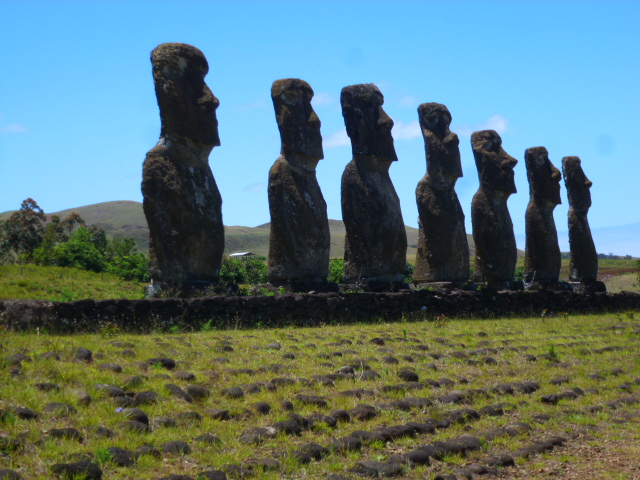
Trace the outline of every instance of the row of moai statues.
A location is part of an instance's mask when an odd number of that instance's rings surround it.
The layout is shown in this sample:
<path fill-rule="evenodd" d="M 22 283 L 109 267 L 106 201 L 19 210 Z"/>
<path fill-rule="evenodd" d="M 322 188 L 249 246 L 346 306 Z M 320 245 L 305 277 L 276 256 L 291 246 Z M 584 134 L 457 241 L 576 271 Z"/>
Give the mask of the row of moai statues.
<path fill-rule="evenodd" d="M 220 144 L 215 111 L 219 103 L 204 81 L 209 66 L 201 51 L 189 45 L 172 43 L 159 45 L 151 54 L 154 81 L 162 125 L 159 141 L 144 160 L 142 188 L 144 210 L 150 229 L 150 271 L 155 282 L 197 288 L 218 282 L 224 247 L 221 197 L 207 161 L 211 150 Z M 296 291 L 326 291 L 338 289 L 327 281 L 330 246 L 330 237 L 326 203 L 316 177 L 316 165 L 324 157 L 319 119 L 310 104 L 314 93 L 308 82 L 298 79 L 275 80 L 271 92 L 281 139 L 281 154 L 269 171 L 268 197 L 271 221 L 267 278 L 275 286 L 289 285 Z M 383 95 L 373 83 L 343 87 L 340 100 L 347 133 L 351 141 L 353 157 L 343 172 L 341 187 L 342 213 L 346 230 L 344 283 L 374 290 L 406 288 L 402 275 L 406 265 L 407 238 L 399 200 L 389 175 L 389 168 L 397 158 L 391 133 L 393 122 L 383 109 Z M 419 241 L 413 283 L 464 287 L 470 280 L 469 252 L 463 212 L 454 189 L 457 179 L 462 177 L 458 136 L 449 129 L 452 116 L 443 104 L 425 103 L 418 108 L 428 167 L 416 190 L 419 219 Z M 476 248 L 474 280 L 503 288 L 518 288 L 514 281 L 517 250 L 506 199 L 516 192 L 513 169 L 518 162 L 503 150 L 501 138 L 493 129 L 473 133 L 471 142 L 481 185 L 472 202 L 473 235 Z M 559 289 L 560 254 L 552 211 L 560 202 L 560 172 L 550 163 L 545 147 L 534 147 L 524 152 L 531 194 L 526 216 L 525 279 L 528 285 Z M 597 282 L 597 256 L 587 221 L 591 183 L 583 173 L 578 157 L 564 157 L 563 170 L 569 198 L 569 231 L 571 251 L 571 279 L 585 289 L 602 290 L 604 286 Z"/>

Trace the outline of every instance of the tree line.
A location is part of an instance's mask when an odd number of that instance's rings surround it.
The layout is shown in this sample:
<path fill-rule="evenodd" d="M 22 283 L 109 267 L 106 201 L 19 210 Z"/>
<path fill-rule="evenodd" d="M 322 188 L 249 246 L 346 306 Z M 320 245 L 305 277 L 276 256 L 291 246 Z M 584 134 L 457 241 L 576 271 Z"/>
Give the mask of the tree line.
<path fill-rule="evenodd" d="M 35 200 L 28 198 L 22 202 L 20 209 L 5 220 L 0 220 L 0 262 L 5 263 L 30 263 L 43 266 L 71 267 L 96 272 L 106 272 L 114 274 L 125 280 L 149 281 L 148 258 L 143 252 L 138 251 L 133 238 L 108 238 L 103 228 L 94 224 L 88 225 L 82 217 L 74 212 L 64 218 L 54 215 L 49 218 Z"/>

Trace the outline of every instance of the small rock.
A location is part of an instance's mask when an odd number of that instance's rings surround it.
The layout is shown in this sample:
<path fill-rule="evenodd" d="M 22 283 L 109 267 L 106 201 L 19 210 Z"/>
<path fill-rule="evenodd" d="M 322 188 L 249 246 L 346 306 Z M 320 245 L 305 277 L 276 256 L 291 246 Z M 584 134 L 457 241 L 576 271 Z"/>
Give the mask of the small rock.
<path fill-rule="evenodd" d="M 177 454 L 186 455 L 191 453 L 191 449 L 187 443 L 180 441 L 172 441 L 161 444 L 160 447 L 165 454 Z"/>
<path fill-rule="evenodd" d="M 72 480 L 78 479 L 91 480 L 101 480 L 103 473 L 99 466 L 89 461 L 80 461 L 80 462 L 64 464 L 57 464 L 52 467 L 52 471 L 65 479 Z"/>

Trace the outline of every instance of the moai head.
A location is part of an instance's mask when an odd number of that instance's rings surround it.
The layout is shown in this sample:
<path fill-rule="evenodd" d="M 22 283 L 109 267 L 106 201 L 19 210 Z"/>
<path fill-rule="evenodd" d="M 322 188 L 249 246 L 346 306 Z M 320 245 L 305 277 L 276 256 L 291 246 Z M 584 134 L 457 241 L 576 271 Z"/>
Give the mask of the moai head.
<path fill-rule="evenodd" d="M 423 103 L 418 108 L 418 112 L 420 124 L 425 143 L 427 158 L 427 172 L 430 177 L 447 180 L 446 184 L 454 185 L 457 179 L 463 176 L 459 153 L 457 136 L 455 136 L 455 149 L 448 149 L 438 148 L 434 145 L 430 145 L 431 142 L 435 142 L 442 143 L 447 136 L 451 134 L 449 128 L 452 118 L 450 113 L 446 106 L 438 103 Z"/>
<path fill-rule="evenodd" d="M 481 187 L 485 190 L 491 190 L 503 192 L 509 195 L 517 192 L 514 179 L 514 168 L 518 161 L 506 153 L 502 146 L 502 139 L 493 129 L 474 132 L 471 137 L 472 148 L 479 176 Z"/>
<path fill-rule="evenodd" d="M 373 84 L 361 84 L 344 87 L 341 92 L 341 105 L 347 133 L 351 140 L 353 156 L 371 156 L 390 161 L 397 161 L 397 156 L 395 150 L 391 133 L 393 122 L 383 109 L 384 98 L 379 89 Z"/>
<path fill-rule="evenodd" d="M 562 167 L 565 185 L 569 201 L 570 208 L 576 211 L 582 211 L 586 212 L 591 206 L 591 199 L 590 190 L 592 183 L 586 176 L 582 170 L 580 157 L 575 156 L 570 156 L 562 158 Z"/>
<path fill-rule="evenodd" d="M 282 79 L 274 82 L 271 91 L 277 122 L 281 138 L 281 154 L 290 161 L 294 158 L 300 157 L 310 160 L 314 167 L 320 159 L 324 158 L 322 144 L 322 137 L 320 131 L 321 122 L 312 107 L 311 102 L 314 92 L 308 83 L 299 79 Z"/>
<path fill-rule="evenodd" d="M 547 149 L 544 147 L 533 147 L 525 150 L 525 161 L 530 189 L 530 197 L 539 203 L 547 203 L 554 207 L 561 203 L 560 190 L 561 172 L 550 162 Z"/>
<path fill-rule="evenodd" d="M 190 139 L 195 142 L 212 146 L 220 146 L 216 110 L 220 103 L 203 80 L 209 69 L 205 55 L 198 49 L 190 45 L 178 43 L 164 43 L 155 48 L 151 54 L 152 68 L 156 94 L 161 116 L 161 136 L 172 135 Z"/>

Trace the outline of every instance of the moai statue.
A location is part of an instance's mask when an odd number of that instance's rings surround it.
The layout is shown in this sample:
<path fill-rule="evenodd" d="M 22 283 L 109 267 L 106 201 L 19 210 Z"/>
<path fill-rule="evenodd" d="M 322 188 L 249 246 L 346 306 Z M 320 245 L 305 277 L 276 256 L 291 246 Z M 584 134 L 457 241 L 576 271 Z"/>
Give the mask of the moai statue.
<path fill-rule="evenodd" d="M 208 157 L 213 147 L 220 145 L 216 112 L 219 102 L 203 80 L 208 71 L 208 63 L 203 53 L 193 46 L 177 43 L 164 43 L 154 49 L 151 54 L 153 76 L 161 120 L 160 138 L 155 147 L 148 152 L 143 167 L 142 191 L 144 211 L 150 230 L 150 271 L 153 282 L 181 287 L 185 291 L 205 286 L 218 281 L 224 246 L 224 233 L 221 207 L 222 201 L 208 162 Z"/>
<path fill-rule="evenodd" d="M 516 159 L 507 154 L 502 147 L 501 137 L 493 130 L 473 132 L 471 139 L 472 147 L 481 186 L 472 199 L 472 221 L 473 235 L 476 251 L 474 277 L 476 281 L 483 281 L 492 286 L 512 288 L 517 258 L 517 251 L 512 221 L 506 204 L 510 195 L 516 192 L 513 169 L 517 163 Z"/>
<path fill-rule="evenodd" d="M 591 202 L 590 190 L 592 183 L 583 172 L 580 158 L 576 156 L 570 156 L 562 158 L 562 167 L 569 204 L 568 220 L 570 251 L 570 271 L 569 278 L 571 282 L 577 282 L 581 285 L 574 286 L 577 290 L 592 291 L 606 291 L 605 283 L 597 281 L 598 263 L 598 257 L 591 233 L 587 217 Z"/>
<path fill-rule="evenodd" d="M 297 79 L 285 79 L 274 81 L 271 93 L 281 140 L 281 153 L 269 172 L 268 194 L 271 222 L 267 279 L 274 286 L 289 284 L 296 290 L 326 290 L 330 287 L 327 281 L 330 247 L 330 236 L 326 204 L 316 177 L 316 166 L 323 157 L 322 139 L 320 131 L 321 122 L 311 106 L 313 91 L 307 82 Z"/>
<path fill-rule="evenodd" d="M 465 227 L 465 217 L 454 189 L 457 179 L 463 176 L 461 167 L 458 136 L 448 129 L 452 118 L 446 106 L 436 103 L 425 103 L 418 107 L 421 130 L 424 138 L 427 164 L 427 172 L 418 184 L 416 194 L 419 217 L 419 238 L 413 282 L 417 284 L 428 282 L 451 282 L 456 285 L 469 281 L 469 251 Z"/>
<path fill-rule="evenodd" d="M 552 284 L 558 281 L 561 264 L 561 257 L 553 214 L 555 207 L 561 203 L 560 192 L 560 185 L 561 175 L 559 170 L 550 162 L 547 149 L 543 147 L 534 147 L 525 150 L 525 161 L 530 191 L 530 199 L 525 216 L 526 242 L 524 268 L 525 285 L 536 286 L 542 286 Z"/>
<path fill-rule="evenodd" d="M 407 238 L 398 196 L 393 186 L 389 173 L 390 166 L 397 158 L 391 133 L 393 122 L 383 109 L 383 95 L 374 84 L 360 84 L 343 88 L 341 94 L 341 105 L 347 133 L 351 140 L 353 158 L 344 171 L 341 184 L 341 199 L 343 220 L 346 226 L 344 284 L 362 283 L 371 289 L 397 288 L 404 285 L 402 274 L 406 265 Z"/>

